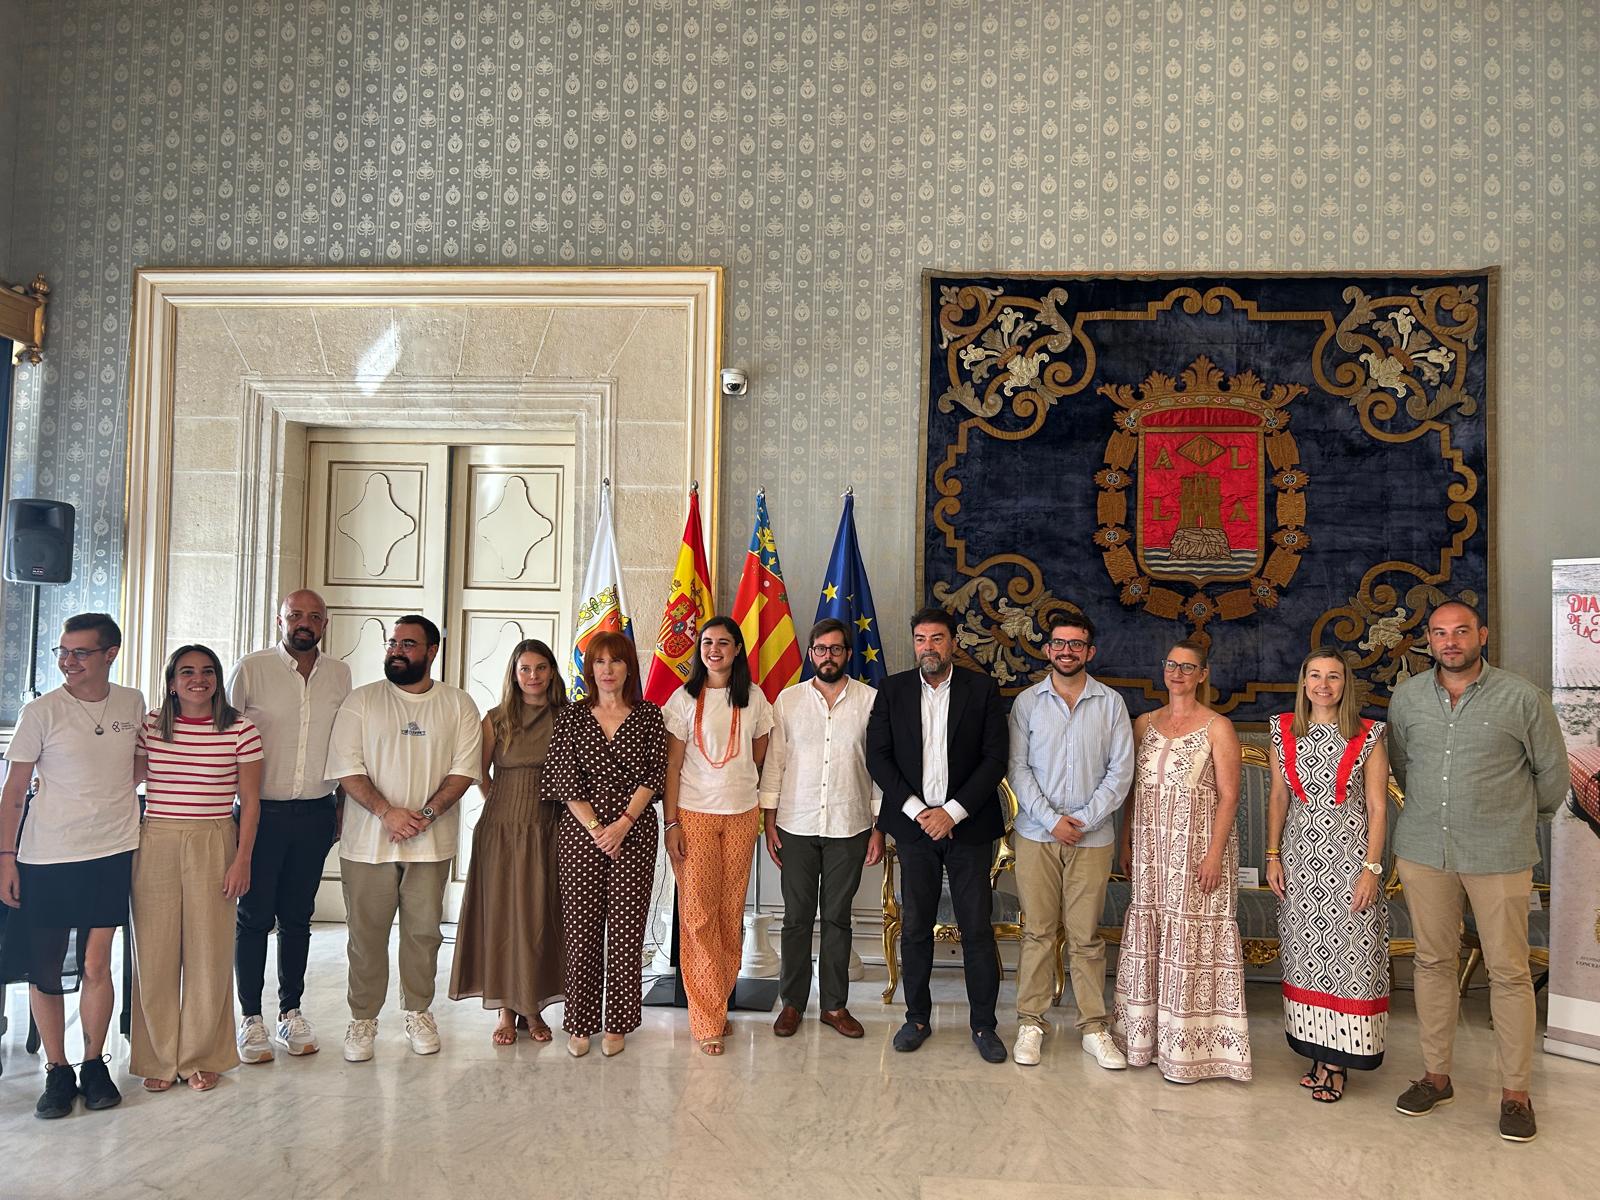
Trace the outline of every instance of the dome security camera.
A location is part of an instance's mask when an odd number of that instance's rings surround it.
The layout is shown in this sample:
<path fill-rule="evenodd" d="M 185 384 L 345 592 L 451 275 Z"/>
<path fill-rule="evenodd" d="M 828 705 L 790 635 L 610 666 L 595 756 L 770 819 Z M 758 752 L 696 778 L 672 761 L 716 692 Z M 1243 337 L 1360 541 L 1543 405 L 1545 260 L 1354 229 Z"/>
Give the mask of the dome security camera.
<path fill-rule="evenodd" d="M 727 396 L 742 396 L 748 393 L 749 387 L 748 375 L 744 370 L 735 368 L 725 368 L 720 371 L 720 381 L 722 393 Z"/>

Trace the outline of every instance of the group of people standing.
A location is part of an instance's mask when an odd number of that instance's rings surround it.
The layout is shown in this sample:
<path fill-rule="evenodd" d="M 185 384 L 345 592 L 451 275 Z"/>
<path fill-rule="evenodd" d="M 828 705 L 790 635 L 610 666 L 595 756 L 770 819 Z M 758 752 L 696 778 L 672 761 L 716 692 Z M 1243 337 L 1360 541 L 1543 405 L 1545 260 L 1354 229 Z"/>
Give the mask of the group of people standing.
<path fill-rule="evenodd" d="M 724 1053 L 752 853 L 759 839 L 780 869 L 785 907 L 778 1037 L 797 1033 L 810 999 L 812 935 L 820 909 L 819 1020 L 849 1039 L 864 1035 L 847 1006 L 851 898 L 892 837 L 900 863 L 906 1018 L 892 1046 L 912 1053 L 931 1036 L 934 928 L 946 882 L 960 935 L 972 1040 L 986 1062 L 1002 1063 L 990 864 L 1007 822 L 999 786 L 1008 777 L 1017 802 L 1013 839 L 1023 928 L 1014 1059 L 1039 1064 L 1064 944 L 1082 1048 L 1107 1070 L 1154 1064 L 1173 1083 L 1252 1078 L 1236 900 L 1241 743 L 1229 719 L 1208 707 L 1208 647 L 1195 639 L 1172 644 L 1161 664 L 1168 702 L 1132 721 L 1120 695 L 1091 676 L 1096 630 L 1087 615 L 1061 616 L 1047 634 L 1048 673 L 1005 708 L 990 678 L 954 668 L 956 622 L 944 609 L 921 609 L 910 622 L 917 665 L 875 689 L 847 677 L 851 627 L 823 619 L 806 639 L 812 676 L 769 701 L 753 681 L 739 625 L 724 616 L 703 623 L 689 680 L 661 708 L 646 701 L 633 641 L 609 632 L 591 641 L 583 662 L 583 699 L 570 703 L 554 652 L 534 639 L 513 648 L 499 704 L 481 717 L 468 694 L 430 677 L 441 634 L 420 614 L 396 619 L 384 648 L 384 680 L 352 690 L 349 666 L 320 652 L 328 614 L 315 593 L 294 592 L 280 606 L 277 645 L 243 657 L 229 676 L 206 646 L 181 646 L 169 657 L 159 708 L 108 680 L 122 636 L 106 614 L 71 617 L 55 650 L 64 685 L 26 706 L 13 737 L 0 812 L 0 900 L 14 910 L 0 966 L 5 978 L 26 978 L 48 1062 L 41 1118 L 121 1101 L 105 1065 L 111 935 L 132 903 L 135 987 L 130 1068 L 148 1090 L 210 1089 L 230 1066 L 316 1052 L 317 1038 L 301 1007 L 314 899 L 329 849 L 337 842 L 348 933 L 347 1061 L 373 1058 L 395 917 L 405 1036 L 418 1055 L 441 1048 L 431 1007 L 462 795 L 481 782 L 487 802 L 473 840 L 449 992 L 499 1010 L 494 1044 L 553 1038 L 541 1011 L 562 1001 L 568 1053 L 617 1055 L 641 1020 L 642 947 L 659 844 L 677 877 L 681 971 L 695 1044 L 710 1057 Z M 1526 1141 L 1535 1134 L 1529 1084 L 1534 1018 L 1526 919 L 1536 816 L 1554 812 L 1564 791 L 1564 757 L 1548 697 L 1480 658 L 1488 633 L 1471 607 L 1450 601 L 1429 616 L 1426 638 L 1437 667 L 1396 689 L 1387 724 L 1362 719 L 1343 654 L 1321 648 L 1302 663 L 1294 708 L 1273 724 L 1267 883 L 1281 899 L 1284 1021 L 1290 1046 L 1312 1062 L 1300 1083 L 1323 1103 L 1341 1098 L 1349 1071 L 1382 1063 L 1390 984 L 1383 870 L 1389 772 L 1413 789 L 1393 841 L 1417 933 L 1416 987 L 1426 1073 L 1398 1101 L 1415 1116 L 1454 1098 L 1449 1078 L 1461 897 L 1472 898 L 1489 968 L 1503 1084 L 1501 1136 Z M 1131 889 L 1109 1010 L 1101 916 L 1118 846 Z M 82 979 L 83 1062 L 67 1063 L 62 997 L 69 974 Z M 267 934 L 278 930 L 278 1017 L 270 1033 L 261 1009 Z"/>

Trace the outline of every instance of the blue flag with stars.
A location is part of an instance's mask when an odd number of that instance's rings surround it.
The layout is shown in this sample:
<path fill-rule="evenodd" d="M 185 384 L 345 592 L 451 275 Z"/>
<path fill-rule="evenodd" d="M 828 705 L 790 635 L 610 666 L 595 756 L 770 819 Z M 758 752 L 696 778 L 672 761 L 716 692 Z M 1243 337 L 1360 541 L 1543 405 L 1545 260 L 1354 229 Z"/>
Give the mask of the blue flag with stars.
<path fill-rule="evenodd" d="M 846 673 L 851 677 L 876 687 L 883 684 L 887 673 L 872 595 L 860 554 L 853 514 L 853 495 L 847 492 L 815 619 L 836 618 L 851 628 L 853 650 Z M 808 653 L 803 678 L 809 678 L 815 673 Z"/>

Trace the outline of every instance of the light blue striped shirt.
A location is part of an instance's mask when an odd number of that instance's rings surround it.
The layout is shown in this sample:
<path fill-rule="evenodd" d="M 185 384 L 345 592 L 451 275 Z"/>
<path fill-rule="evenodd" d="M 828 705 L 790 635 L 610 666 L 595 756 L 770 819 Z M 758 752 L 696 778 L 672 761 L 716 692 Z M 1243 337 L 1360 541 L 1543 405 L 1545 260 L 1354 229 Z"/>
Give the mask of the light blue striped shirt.
<path fill-rule="evenodd" d="M 1010 714 L 1009 782 L 1020 803 L 1014 832 L 1037 843 L 1053 841 L 1051 830 L 1064 814 L 1084 823 L 1085 831 L 1078 845 L 1088 848 L 1112 844 L 1114 814 L 1126 798 L 1134 773 L 1135 749 L 1127 706 L 1119 694 L 1090 676 L 1073 711 L 1056 691 L 1048 677 L 1016 696 Z"/>

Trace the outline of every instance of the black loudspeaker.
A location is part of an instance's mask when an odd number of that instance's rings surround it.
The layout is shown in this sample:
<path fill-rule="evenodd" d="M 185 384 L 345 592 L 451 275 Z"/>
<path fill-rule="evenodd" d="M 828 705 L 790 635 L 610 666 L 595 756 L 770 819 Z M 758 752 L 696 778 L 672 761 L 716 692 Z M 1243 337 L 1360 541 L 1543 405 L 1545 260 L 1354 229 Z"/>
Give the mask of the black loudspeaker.
<path fill-rule="evenodd" d="M 56 584 L 70 582 L 72 577 L 75 510 L 71 504 L 50 500 L 27 498 L 12 498 L 7 505 L 5 536 L 5 577 L 8 581 L 30 584 Z"/>

